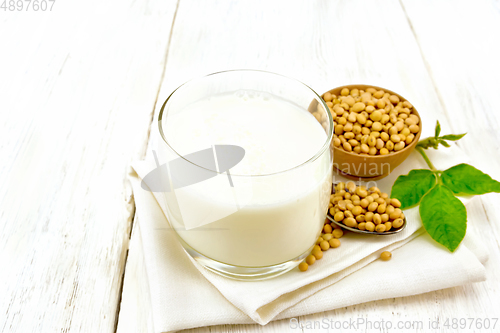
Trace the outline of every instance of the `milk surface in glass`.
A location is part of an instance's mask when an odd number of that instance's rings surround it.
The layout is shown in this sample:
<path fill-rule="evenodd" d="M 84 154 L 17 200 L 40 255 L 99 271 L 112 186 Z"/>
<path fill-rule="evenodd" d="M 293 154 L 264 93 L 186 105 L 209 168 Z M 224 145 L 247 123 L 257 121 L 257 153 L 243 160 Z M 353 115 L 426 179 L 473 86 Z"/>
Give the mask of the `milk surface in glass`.
<path fill-rule="evenodd" d="M 182 156 L 216 145 L 237 145 L 245 149 L 245 157 L 229 171 L 235 187 L 230 188 L 226 174 L 221 174 L 213 179 L 167 194 L 168 220 L 179 235 L 187 244 L 200 253 L 212 259 L 228 264 L 242 266 L 265 266 L 277 264 L 296 258 L 311 248 L 319 234 L 324 221 L 324 214 L 327 209 L 331 187 L 331 155 L 328 147 L 318 156 L 327 138 L 325 131 L 315 118 L 307 111 L 278 97 L 263 92 L 241 91 L 214 95 L 192 103 L 180 112 L 171 115 L 164 130 L 166 140 L 176 153 Z M 203 225 L 191 227 L 182 220 L 191 212 L 203 215 L 226 211 L 230 205 L 235 206 L 234 212 Z M 236 202 L 227 202 L 228 190 L 237 195 Z"/>

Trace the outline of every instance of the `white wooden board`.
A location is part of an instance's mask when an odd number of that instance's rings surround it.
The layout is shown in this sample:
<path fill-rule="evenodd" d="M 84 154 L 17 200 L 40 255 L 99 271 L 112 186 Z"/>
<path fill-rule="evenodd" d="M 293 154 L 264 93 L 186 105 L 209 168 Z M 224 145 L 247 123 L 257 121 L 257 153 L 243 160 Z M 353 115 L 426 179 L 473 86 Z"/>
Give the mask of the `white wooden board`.
<path fill-rule="evenodd" d="M 131 1 L 85 1 L 80 3 L 56 1 L 51 12 L 0 11 L 0 111 L 2 120 L 0 126 L 0 332 L 111 332 L 115 330 L 134 205 L 126 178 L 129 163 L 144 155 L 153 110 L 164 65 L 166 49 L 176 3 L 172 1 L 135 2 Z"/>
<path fill-rule="evenodd" d="M 144 157 L 148 143 L 150 124 L 162 103 L 174 88 L 192 77 L 221 70 L 240 68 L 264 69 L 297 78 L 321 93 L 340 84 L 368 83 L 393 89 L 409 99 L 422 114 L 425 126 L 424 136 L 432 133 L 435 120 L 439 117 L 444 132 L 469 132 L 460 144 L 476 166 L 500 180 L 500 113 L 496 111 L 500 63 L 496 60 L 500 46 L 500 8 L 496 1 L 432 1 L 272 1 L 126 1 L 92 2 L 55 2 L 52 12 L 0 11 L 0 220 L 0 329 L 4 332 L 152 332 L 152 320 L 140 247 L 139 229 L 133 230 L 130 250 L 128 245 L 135 205 L 126 178 L 130 161 Z M 490 251 L 486 282 L 409 297 L 372 302 L 298 318 L 302 322 L 330 317 L 340 321 L 359 317 L 388 320 L 415 317 L 428 320 L 477 316 L 494 317 L 500 307 L 500 252 L 497 204 L 500 195 L 490 193 L 468 206 L 468 215 L 477 220 L 482 239 Z M 189 330 L 193 332 L 288 332 L 288 319 L 265 325 L 229 325 Z M 125 280 L 121 292 L 123 273 L 126 269 Z"/>

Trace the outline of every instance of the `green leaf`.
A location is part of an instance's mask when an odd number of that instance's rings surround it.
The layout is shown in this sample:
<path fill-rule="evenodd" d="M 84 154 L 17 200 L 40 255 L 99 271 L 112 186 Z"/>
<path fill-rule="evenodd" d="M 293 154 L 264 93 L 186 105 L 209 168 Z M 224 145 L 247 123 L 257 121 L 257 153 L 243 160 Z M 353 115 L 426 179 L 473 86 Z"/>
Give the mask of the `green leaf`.
<path fill-rule="evenodd" d="M 435 129 L 435 137 L 437 140 L 440 133 L 441 129 L 439 121 L 437 121 Z"/>
<path fill-rule="evenodd" d="M 444 171 L 441 176 L 442 182 L 455 193 L 474 194 L 483 194 L 493 192 L 500 193 L 500 183 L 481 171 L 467 164 L 459 164 Z"/>
<path fill-rule="evenodd" d="M 466 135 L 468 133 L 464 133 L 462 134 L 455 135 L 453 134 L 445 135 L 439 138 L 446 140 L 453 141 L 457 141 Z"/>
<path fill-rule="evenodd" d="M 443 185 L 438 184 L 423 197 L 419 209 L 420 215 L 425 228 L 432 238 L 449 249 L 452 253 L 456 249 L 464 237 L 466 232 L 467 222 L 467 216 L 466 209 L 462 202 L 453 195 L 452 191 Z"/>
<path fill-rule="evenodd" d="M 430 170 L 422 169 L 417 169 L 415 170 L 411 170 L 408 175 L 402 175 L 398 177 L 393 186 L 391 192 L 391 198 L 395 198 L 399 199 L 402 205 L 402 209 L 410 207 L 419 203 L 421 199 L 436 183 L 436 177 Z"/>
<path fill-rule="evenodd" d="M 439 143 L 446 147 L 450 147 L 450 146 L 447 142 L 443 140 L 439 140 Z"/>

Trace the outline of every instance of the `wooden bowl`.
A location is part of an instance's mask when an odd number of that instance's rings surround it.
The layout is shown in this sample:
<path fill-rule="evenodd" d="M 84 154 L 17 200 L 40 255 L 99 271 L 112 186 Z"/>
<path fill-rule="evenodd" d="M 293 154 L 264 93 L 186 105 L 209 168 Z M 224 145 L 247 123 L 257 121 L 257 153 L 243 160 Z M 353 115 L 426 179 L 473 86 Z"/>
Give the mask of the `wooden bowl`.
<path fill-rule="evenodd" d="M 348 152 L 340 148 L 333 146 L 333 164 L 335 169 L 343 176 L 350 179 L 359 180 L 376 180 L 385 177 L 404 161 L 415 148 L 419 140 L 422 130 L 422 119 L 413 105 L 412 113 L 416 114 L 420 119 L 419 125 L 420 129 L 411 144 L 399 151 L 385 155 L 362 155 L 352 152 Z M 342 88 L 365 90 L 368 88 L 373 88 L 384 91 L 397 96 L 403 101 L 408 101 L 404 97 L 388 89 L 370 85 L 355 84 L 341 86 L 328 91 L 332 94 L 339 96 Z"/>

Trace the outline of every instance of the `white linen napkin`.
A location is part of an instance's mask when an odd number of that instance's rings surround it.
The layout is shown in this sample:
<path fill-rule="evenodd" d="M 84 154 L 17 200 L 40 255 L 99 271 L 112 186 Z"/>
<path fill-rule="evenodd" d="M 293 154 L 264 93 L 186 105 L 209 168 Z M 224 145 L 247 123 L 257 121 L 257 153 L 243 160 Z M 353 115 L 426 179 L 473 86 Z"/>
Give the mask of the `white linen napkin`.
<path fill-rule="evenodd" d="M 142 189 L 140 185 L 141 178 L 156 167 L 151 157 L 145 161 L 133 163 L 134 171 L 131 177 L 137 209 L 136 213 L 140 224 L 144 258 L 150 290 L 155 331 L 160 332 L 217 324 L 256 323 L 265 324 L 274 319 L 293 317 L 379 299 L 411 295 L 483 280 L 486 275 L 481 260 L 486 260 L 485 250 L 469 235 L 453 254 L 431 240 L 423 230 L 417 208 L 406 210 L 407 226 L 405 230 L 392 236 L 377 237 L 348 233 L 341 240 L 341 247 L 327 251 L 322 259 L 312 266 L 304 273 L 295 269 L 281 276 L 269 280 L 254 282 L 241 282 L 222 277 L 203 268 L 183 251 L 163 213 L 163 200 L 156 200 L 153 194 Z M 419 154 L 415 152 L 390 175 L 376 183 L 381 190 L 389 193 L 391 186 L 398 175 L 405 174 L 415 168 L 426 167 Z M 439 155 L 428 152 L 435 166 L 442 169 L 466 161 L 466 156 L 456 147 L 441 149 Z M 370 279 L 374 274 L 379 277 L 390 276 L 393 283 L 376 289 L 356 281 Z M 381 252 L 386 250 L 393 251 L 393 259 L 387 263 L 376 260 Z"/>

